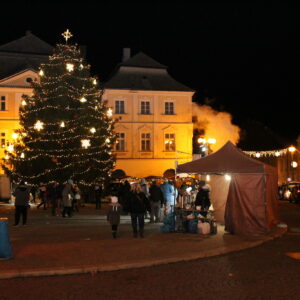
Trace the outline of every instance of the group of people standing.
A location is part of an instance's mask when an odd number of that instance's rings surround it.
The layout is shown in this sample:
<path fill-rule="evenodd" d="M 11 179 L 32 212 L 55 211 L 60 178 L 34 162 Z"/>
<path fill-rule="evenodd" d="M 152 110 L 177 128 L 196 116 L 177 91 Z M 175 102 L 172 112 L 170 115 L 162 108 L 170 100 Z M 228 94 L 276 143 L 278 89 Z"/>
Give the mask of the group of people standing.
<path fill-rule="evenodd" d="M 65 184 L 57 183 L 52 184 L 48 185 L 41 184 L 38 189 L 36 187 L 32 187 L 26 184 L 23 180 L 17 185 L 13 194 L 15 198 L 15 221 L 14 226 L 18 226 L 21 216 L 23 225 L 26 225 L 27 221 L 27 211 L 30 206 L 30 200 L 31 196 L 35 203 L 37 191 L 39 195 L 40 201 L 36 208 L 44 207 L 44 210 L 48 209 L 51 205 L 51 212 L 53 216 L 71 217 L 73 212 L 77 211 L 78 213 L 80 204 L 81 194 L 79 187 L 73 183 L 73 182 L 70 178 Z"/>

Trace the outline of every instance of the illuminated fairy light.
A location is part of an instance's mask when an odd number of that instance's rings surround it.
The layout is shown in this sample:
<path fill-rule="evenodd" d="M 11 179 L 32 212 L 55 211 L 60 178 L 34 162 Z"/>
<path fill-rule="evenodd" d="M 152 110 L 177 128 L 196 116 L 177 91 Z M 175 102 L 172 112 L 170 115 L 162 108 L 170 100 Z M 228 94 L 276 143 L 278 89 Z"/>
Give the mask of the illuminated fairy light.
<path fill-rule="evenodd" d="M 93 81 L 94 86 L 95 85 L 97 85 L 97 80 L 95 78 Z"/>
<path fill-rule="evenodd" d="M 63 120 L 60 124 L 60 127 L 64 128 L 65 126 L 65 122 Z"/>
<path fill-rule="evenodd" d="M 28 103 L 24 100 L 22 100 L 21 105 L 26 106 L 27 104 Z"/>
<path fill-rule="evenodd" d="M 110 117 L 113 115 L 113 111 L 110 107 L 107 111 L 107 116 Z"/>
<path fill-rule="evenodd" d="M 41 76 L 44 76 L 44 71 L 41 69 L 39 72 L 40 77 Z"/>
<path fill-rule="evenodd" d="M 10 152 L 10 153 L 14 151 L 14 145 L 10 144 L 7 148 L 7 151 Z"/>
<path fill-rule="evenodd" d="M 83 96 L 80 100 L 81 103 L 83 103 L 87 102 L 87 99 L 84 97 Z"/>
<path fill-rule="evenodd" d="M 257 153 L 258 155 L 259 153 L 260 157 L 264 157 L 273 156 L 277 157 L 285 155 L 288 153 L 288 148 L 284 148 L 286 149 L 271 150 L 267 151 L 242 151 L 246 154 L 252 157 L 257 157 Z"/>
<path fill-rule="evenodd" d="M 39 120 L 34 124 L 34 128 L 39 131 L 43 129 L 44 127 L 44 123 Z"/>
<path fill-rule="evenodd" d="M 110 143 L 110 139 L 108 138 L 104 141 L 108 144 Z"/>
<path fill-rule="evenodd" d="M 22 152 L 20 156 L 23 160 L 25 158 L 25 154 L 23 153 Z"/>
<path fill-rule="evenodd" d="M 256 153 L 255 156 L 256 157 L 258 158 L 262 155 L 260 153 Z"/>
<path fill-rule="evenodd" d="M 80 71 L 81 70 L 84 68 L 83 64 L 80 64 L 79 67 Z"/>
<path fill-rule="evenodd" d="M 6 154 L 4 158 L 6 159 L 4 160 L 8 160 L 9 158 L 10 157 Z"/>
<path fill-rule="evenodd" d="M 18 133 L 14 133 L 13 132 L 12 137 L 14 140 L 18 139 L 19 135 Z"/>
<path fill-rule="evenodd" d="M 83 139 L 82 138 L 81 143 L 82 148 L 85 148 L 86 149 L 91 146 L 90 140 L 88 139 Z"/>
<path fill-rule="evenodd" d="M 92 133 L 95 133 L 96 131 L 96 129 L 94 127 L 90 129 L 91 134 Z"/>
<path fill-rule="evenodd" d="M 70 72 L 74 71 L 74 65 L 70 63 L 67 63 L 66 66 L 67 71 Z"/>

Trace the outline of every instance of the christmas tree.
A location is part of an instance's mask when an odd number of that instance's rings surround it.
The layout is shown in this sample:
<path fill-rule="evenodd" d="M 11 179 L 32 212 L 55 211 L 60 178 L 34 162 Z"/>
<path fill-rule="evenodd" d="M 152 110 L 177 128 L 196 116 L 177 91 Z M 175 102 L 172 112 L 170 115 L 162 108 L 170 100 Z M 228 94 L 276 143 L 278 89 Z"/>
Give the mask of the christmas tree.
<path fill-rule="evenodd" d="M 80 53 L 77 45 L 68 44 L 68 39 L 72 36 L 68 30 L 63 34 L 67 43 L 56 45 L 53 55 L 49 57 L 48 62 L 41 65 L 39 73 L 41 81 L 32 83 L 33 87 L 33 96 L 24 96 L 20 110 L 20 123 L 21 127 L 15 134 L 16 142 L 8 155 L 4 168 L 7 174 L 15 181 L 23 180 L 33 184 L 57 182 L 62 183 L 71 178 L 76 182 L 84 186 L 92 185 L 108 177 L 114 165 L 114 158 L 112 152 L 112 146 L 114 142 L 112 111 L 105 105 L 96 79 L 90 77 L 90 66 L 86 64 Z"/>

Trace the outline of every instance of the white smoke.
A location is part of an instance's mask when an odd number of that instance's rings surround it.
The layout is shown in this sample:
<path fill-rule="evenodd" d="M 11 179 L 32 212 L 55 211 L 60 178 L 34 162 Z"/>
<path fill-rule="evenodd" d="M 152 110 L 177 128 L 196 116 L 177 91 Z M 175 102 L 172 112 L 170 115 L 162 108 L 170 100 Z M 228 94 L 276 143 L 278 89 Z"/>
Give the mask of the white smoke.
<path fill-rule="evenodd" d="M 204 131 L 204 135 L 203 137 L 207 139 L 212 138 L 216 139 L 216 144 L 210 146 L 213 152 L 214 152 L 221 148 L 227 141 L 231 141 L 233 144 L 237 144 L 239 140 L 240 136 L 240 128 L 232 123 L 232 117 L 229 113 L 225 112 L 220 112 L 216 111 L 209 106 L 205 105 L 200 105 L 193 102 L 193 119 L 195 120 L 194 125 L 194 129 L 199 129 Z"/>

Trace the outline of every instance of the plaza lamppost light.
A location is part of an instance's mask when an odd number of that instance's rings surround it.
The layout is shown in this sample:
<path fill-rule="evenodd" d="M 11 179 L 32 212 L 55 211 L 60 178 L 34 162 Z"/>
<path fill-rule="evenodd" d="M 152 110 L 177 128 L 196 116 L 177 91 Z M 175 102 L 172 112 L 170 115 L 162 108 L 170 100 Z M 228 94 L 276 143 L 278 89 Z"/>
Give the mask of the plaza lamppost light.
<path fill-rule="evenodd" d="M 207 156 L 208 154 L 209 149 L 209 145 L 217 144 L 215 143 L 217 142 L 215 138 L 210 138 L 206 139 L 201 137 L 196 141 L 200 144 L 201 151 L 203 152 L 204 156 Z"/>

